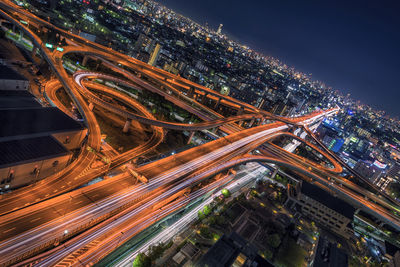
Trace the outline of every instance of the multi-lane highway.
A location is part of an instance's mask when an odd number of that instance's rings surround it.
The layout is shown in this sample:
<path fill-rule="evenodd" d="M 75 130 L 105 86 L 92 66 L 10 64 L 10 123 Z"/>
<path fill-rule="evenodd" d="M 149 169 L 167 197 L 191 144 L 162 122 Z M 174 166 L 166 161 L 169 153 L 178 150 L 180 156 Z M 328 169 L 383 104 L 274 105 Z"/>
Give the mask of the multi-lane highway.
<path fill-rule="evenodd" d="M 81 114 L 89 131 L 86 143 L 77 159 L 64 170 L 38 183 L 6 195 L 0 201 L 0 256 L 0 264 L 12 264 L 29 258 L 27 262 L 40 261 L 40 266 L 50 266 L 58 263 L 67 264 L 81 263 L 92 264 L 149 225 L 227 182 L 222 179 L 193 191 L 194 186 L 209 177 L 237 165 L 252 161 L 267 162 L 289 167 L 311 178 L 317 183 L 329 188 L 356 206 L 362 206 L 392 225 L 400 227 L 386 202 L 371 202 L 353 188 L 330 182 L 329 176 L 342 171 L 341 166 L 329 155 L 311 144 L 307 144 L 326 157 L 333 167 L 322 166 L 302 159 L 292 154 L 285 154 L 275 147 L 266 146 L 270 153 L 275 153 L 277 157 L 253 156 L 244 155 L 294 126 L 314 126 L 324 118 L 337 112 L 337 108 L 294 118 L 279 117 L 179 77 L 87 40 L 56 27 L 8 1 L 1 1 L 0 6 L 0 15 L 12 23 L 31 39 L 58 79 L 48 81 L 45 91 L 49 101 L 71 116 L 75 116 L 57 98 L 56 91 L 62 87 L 66 90 Z M 67 192 L 145 153 L 163 141 L 164 129 L 195 131 L 219 127 L 230 135 L 137 168 L 135 172 L 147 179 L 149 183 L 137 183 L 133 177 L 124 173 L 87 187 Z M 94 104 L 130 120 L 152 125 L 153 135 L 147 143 L 110 159 L 110 164 L 96 164 L 101 144 L 100 137 L 101 132 L 92 110 Z M 119 91 L 98 83 L 93 83 L 92 79 L 108 80 L 129 87 L 138 88 L 159 94 L 169 101 L 204 120 L 200 123 L 188 124 L 157 120 L 149 111 L 123 91 Z M 75 54 L 101 59 L 104 65 L 121 74 L 125 79 L 94 72 L 77 72 L 71 76 L 63 67 L 63 58 L 69 54 Z M 23 17 L 56 31 L 67 38 L 70 45 L 62 51 L 50 52 L 34 32 L 18 21 Z M 216 107 L 223 104 L 238 114 L 225 118 L 207 106 L 211 102 Z M 233 122 L 256 119 L 260 121 L 267 119 L 273 122 L 244 129 Z M 134 111 L 127 110 L 103 100 L 97 93 L 110 95 Z M 51 251 L 43 251 L 55 246 Z M 71 262 L 70 255 L 76 260 Z"/>

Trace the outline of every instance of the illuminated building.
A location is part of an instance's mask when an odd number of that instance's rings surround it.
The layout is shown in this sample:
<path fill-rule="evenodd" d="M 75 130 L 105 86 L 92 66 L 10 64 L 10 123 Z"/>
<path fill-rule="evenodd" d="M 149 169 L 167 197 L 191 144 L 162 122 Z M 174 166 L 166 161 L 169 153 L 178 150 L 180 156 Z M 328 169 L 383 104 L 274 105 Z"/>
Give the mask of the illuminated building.
<path fill-rule="evenodd" d="M 219 35 L 223 32 L 222 31 L 223 24 L 220 24 L 218 28 L 216 33 Z"/>
<path fill-rule="evenodd" d="M 156 44 L 156 45 L 152 53 L 148 62 L 149 65 L 155 66 L 157 62 L 161 48 L 161 45 L 160 44 Z"/>
<path fill-rule="evenodd" d="M 300 184 L 298 184 L 296 190 L 288 190 L 289 198 L 287 205 L 304 216 L 318 223 L 322 226 L 348 239 L 353 235 L 353 231 L 351 224 L 355 212 L 355 208 L 339 198 L 333 196 L 319 187 L 304 181 Z"/>

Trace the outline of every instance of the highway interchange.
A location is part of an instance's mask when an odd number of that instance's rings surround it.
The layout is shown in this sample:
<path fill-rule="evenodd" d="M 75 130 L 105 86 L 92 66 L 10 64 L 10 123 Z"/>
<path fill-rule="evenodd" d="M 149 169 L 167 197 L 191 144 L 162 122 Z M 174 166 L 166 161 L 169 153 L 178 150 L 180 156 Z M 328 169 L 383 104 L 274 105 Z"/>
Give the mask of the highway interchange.
<path fill-rule="evenodd" d="M 50 102 L 72 117 L 75 115 L 58 100 L 56 90 L 64 88 L 80 112 L 89 131 L 87 142 L 76 160 L 64 170 L 35 184 L 11 193 L 0 199 L 0 265 L 7 265 L 19 262 L 37 263 L 41 266 L 53 266 L 58 264 L 75 265 L 82 263 L 93 264 L 142 230 L 175 211 L 185 207 L 189 202 L 232 182 L 225 178 L 209 184 L 193 192 L 192 187 L 207 178 L 238 165 L 250 162 L 266 162 L 290 168 L 312 179 L 315 183 L 328 188 L 357 207 L 365 209 L 400 230 L 400 223 L 392 211 L 399 209 L 389 200 L 376 196 L 337 175 L 343 169 L 333 156 L 308 143 L 312 147 L 327 158 L 333 168 L 310 162 L 267 142 L 278 136 L 285 135 L 294 127 L 315 127 L 324 117 L 334 115 L 339 109 L 327 110 L 296 118 L 282 118 L 266 112 L 146 64 L 57 28 L 9 2 L 0 3 L 2 17 L 15 25 L 30 38 L 56 75 L 55 79 L 48 81 L 45 88 L 45 93 Z M 148 179 L 149 183 L 137 183 L 128 172 L 124 172 L 114 177 L 83 188 L 76 188 L 148 152 L 163 141 L 166 129 L 197 131 L 217 127 L 228 135 L 221 138 L 154 162 L 135 168 L 136 172 Z M 146 143 L 122 154 L 112 156 L 107 163 L 98 164 L 101 144 L 101 132 L 92 109 L 95 105 L 130 120 L 136 120 L 152 127 L 152 136 Z M 125 86 L 153 92 L 203 120 L 199 123 L 189 124 L 157 120 L 149 111 L 127 93 L 93 82 L 97 79 L 107 80 Z M 68 74 L 63 65 L 63 57 L 70 53 L 101 59 L 104 65 L 121 74 L 125 79 L 106 74 L 87 71 L 78 71 L 72 75 Z M 49 51 L 35 34 L 19 21 L 21 17 L 56 30 L 68 39 L 69 46 L 63 51 Z M 238 114 L 225 118 L 207 106 L 208 102 L 226 106 Z M 100 98 L 97 93 L 111 95 L 135 112 L 123 109 Z M 262 144 L 269 155 L 249 155 Z M 251 120 L 254 127 L 244 129 L 234 122 Z"/>

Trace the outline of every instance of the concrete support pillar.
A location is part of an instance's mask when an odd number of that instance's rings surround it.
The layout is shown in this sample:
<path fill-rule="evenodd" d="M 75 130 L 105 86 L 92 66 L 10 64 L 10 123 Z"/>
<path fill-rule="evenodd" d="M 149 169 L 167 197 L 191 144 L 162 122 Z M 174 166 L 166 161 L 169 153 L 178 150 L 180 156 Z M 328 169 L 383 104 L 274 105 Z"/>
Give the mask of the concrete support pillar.
<path fill-rule="evenodd" d="M 18 41 L 21 42 L 23 37 L 24 36 L 22 31 L 20 29 L 19 33 L 19 37 Z"/>
<path fill-rule="evenodd" d="M 82 62 L 82 66 L 86 66 L 88 60 L 88 56 L 86 55 L 85 55 Z"/>
<path fill-rule="evenodd" d="M 92 111 L 94 107 L 94 105 L 91 101 L 89 104 L 89 109 Z"/>
<path fill-rule="evenodd" d="M 192 99 L 195 90 L 193 86 L 191 86 L 188 92 L 188 97 L 191 97 Z"/>
<path fill-rule="evenodd" d="M 193 130 L 192 132 L 190 132 L 188 139 L 187 144 L 190 144 L 195 133 Z"/>
<path fill-rule="evenodd" d="M 255 123 L 255 118 L 254 118 L 250 121 L 249 126 L 249 127 L 253 127 L 254 121 Z"/>
<path fill-rule="evenodd" d="M 34 46 L 33 45 L 32 56 L 36 56 L 36 55 L 38 51 L 38 47 Z"/>
<path fill-rule="evenodd" d="M 216 109 L 217 109 L 221 101 L 221 97 L 220 99 L 219 97 L 214 107 Z"/>
<path fill-rule="evenodd" d="M 242 106 L 241 106 L 237 113 L 237 115 L 242 115 L 244 111 L 244 107 Z"/>
<path fill-rule="evenodd" d="M 272 174 L 271 177 L 271 179 L 274 179 L 279 170 L 279 169 L 278 165 Z"/>
<path fill-rule="evenodd" d="M 206 91 L 205 94 L 203 96 L 202 100 L 202 104 L 206 104 L 204 103 L 206 102 L 208 93 Z"/>
<path fill-rule="evenodd" d="M 127 133 L 129 130 L 129 128 L 131 124 L 131 119 L 127 119 L 123 128 L 123 133 Z"/>

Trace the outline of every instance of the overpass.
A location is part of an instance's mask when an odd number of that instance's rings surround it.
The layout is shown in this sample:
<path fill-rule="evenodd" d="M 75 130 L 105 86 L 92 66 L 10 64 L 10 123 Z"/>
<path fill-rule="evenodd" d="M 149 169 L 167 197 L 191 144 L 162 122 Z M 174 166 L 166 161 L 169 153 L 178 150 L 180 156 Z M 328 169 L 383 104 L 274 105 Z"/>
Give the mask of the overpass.
<path fill-rule="evenodd" d="M 337 111 L 337 109 L 319 112 L 307 116 L 291 119 L 283 118 L 260 111 L 249 105 L 230 98 L 222 96 L 210 89 L 204 88 L 184 79 L 154 68 L 96 44 L 78 38 L 82 46 L 75 51 L 83 51 L 90 46 L 93 51 L 90 55 L 103 57 L 105 53 L 115 55 L 122 64 L 137 64 L 135 70 L 140 72 L 160 83 L 169 83 L 177 86 L 179 90 L 192 90 L 186 92 L 187 95 L 200 94 L 228 105 L 251 112 L 250 116 L 260 115 L 278 121 L 267 125 L 262 125 L 232 133 L 228 136 L 162 160 L 140 167 L 137 171 L 149 179 L 148 186 L 153 185 L 151 192 L 151 199 L 156 196 L 159 201 L 167 199 L 194 182 L 203 179 L 210 169 L 220 166 L 231 166 L 227 162 L 248 152 L 262 144 L 274 135 L 289 128 L 287 124 L 296 125 L 308 125 L 313 124 Z M 66 171 L 58 175 L 45 180 L 41 185 L 30 187 L 30 191 L 24 190 L 12 195 L 8 200 L 13 200 L 8 208 L 13 207 L 17 209 L 22 207 L 16 205 L 18 197 L 22 196 L 27 207 L 7 214 L 10 218 L 7 232 L 10 236 L 5 242 L 2 252 L 4 256 L 4 261 L 18 260 L 31 255 L 34 248 L 28 246 L 21 241 L 20 233 L 25 234 L 29 232 L 31 240 L 36 239 L 42 248 L 54 244 L 54 237 L 60 242 L 79 232 L 82 225 L 77 224 L 76 229 L 67 233 L 49 228 L 45 231 L 41 227 L 51 227 L 44 223 L 35 211 L 42 212 L 43 208 L 35 209 L 39 206 L 52 208 L 55 200 L 49 198 L 59 195 L 65 197 L 64 193 L 74 185 L 81 183 L 106 172 L 108 165 L 97 169 L 89 166 L 97 157 L 84 149 L 79 158 L 70 169 L 71 173 Z M 89 129 L 88 146 L 99 151 L 99 128 L 90 107 L 84 100 L 84 95 L 89 91 L 84 88 L 76 85 L 74 80 L 67 74 L 62 65 L 62 59 L 55 54 L 50 55 L 48 51 L 34 34 L 2 10 L 1 15 L 19 27 L 27 35 L 32 39 L 56 74 L 62 85 L 71 96 L 84 118 Z M 129 212 L 138 218 L 146 218 L 140 215 L 149 216 L 154 213 L 148 212 L 154 202 L 149 201 L 149 188 L 144 188 L 142 192 L 132 199 L 125 196 L 117 201 L 129 206 Z M 97 238 L 113 230 L 111 225 L 105 229 L 98 229 L 91 226 L 90 230 L 83 233 L 70 249 L 77 249 L 87 246 Z M 48 27 L 55 27 L 6 2 L 0 3 L 1 7 L 10 8 L 32 18 Z M 345 191 L 346 197 L 368 205 L 363 205 L 380 212 L 381 207 L 375 208 L 374 203 L 367 202 L 352 192 Z M 48 258 L 48 262 L 62 260 L 71 250 L 66 250 L 59 246 L 57 251 Z M 142 120 L 156 126 L 170 127 L 171 123 L 158 121 L 144 116 L 140 116 Z M 126 218 L 121 221 L 112 215 L 113 211 L 109 210 L 106 214 L 117 223 L 127 223 L 128 215 L 119 212 L 118 218 Z M 18 221 L 26 223 L 26 217 L 29 213 L 32 217 L 26 229 L 18 229 Z M 128 116 L 139 115 L 135 114 L 122 113 L 119 109 L 109 106 L 113 111 Z M 113 210 L 122 207 L 108 202 L 106 206 Z M 118 165 L 130 159 L 133 155 L 129 155 L 119 161 Z M 76 38 L 67 32 L 57 29 L 69 38 Z M 220 118 L 221 125 L 232 122 L 227 119 Z M 75 203 L 78 209 L 89 206 L 86 204 Z M 99 191 L 104 192 L 106 186 L 101 185 Z M 165 184 L 160 181 L 172 182 L 174 185 Z M 49 217 L 47 213 L 43 213 L 46 221 Z M 190 125 L 179 125 L 179 127 L 193 127 Z M 116 58 L 111 58 L 113 62 L 118 62 Z M 31 232 L 38 229 L 43 230 L 38 232 Z M 98 100 L 98 105 L 105 105 Z M 143 204 L 138 209 L 137 203 Z M 156 186 L 152 181 L 160 183 Z M 12 223 L 16 223 L 14 227 L 10 227 Z M 393 217 L 387 217 L 390 222 Z M 115 194 L 119 191 L 113 189 Z M 55 184 L 60 187 L 55 189 Z M 45 190 L 50 193 L 44 194 Z M 99 50 L 103 55 L 99 55 Z"/>

